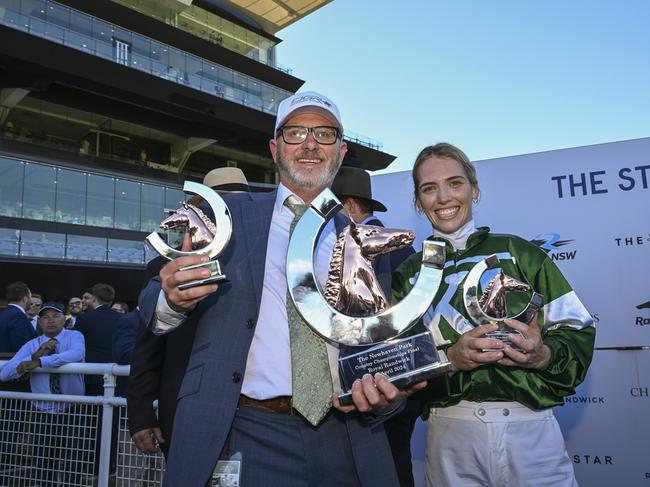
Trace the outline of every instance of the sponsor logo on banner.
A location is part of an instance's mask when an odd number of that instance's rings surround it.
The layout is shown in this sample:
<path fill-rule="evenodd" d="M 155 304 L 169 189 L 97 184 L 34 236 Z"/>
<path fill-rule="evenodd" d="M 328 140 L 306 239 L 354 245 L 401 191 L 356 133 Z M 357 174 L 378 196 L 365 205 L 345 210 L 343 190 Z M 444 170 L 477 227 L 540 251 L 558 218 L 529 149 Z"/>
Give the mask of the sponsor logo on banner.
<path fill-rule="evenodd" d="M 541 234 L 532 239 L 530 242 L 539 247 L 549 255 L 553 261 L 564 260 L 573 260 L 576 258 L 577 250 L 564 249 L 563 247 L 574 241 L 574 239 L 561 239 L 560 234 L 556 233 L 549 233 L 545 234 Z"/>
<path fill-rule="evenodd" d="M 568 396 L 564 398 L 566 404 L 605 404 L 605 396 L 587 396 L 575 395 L 573 396 Z"/>
<path fill-rule="evenodd" d="M 645 235 L 628 235 L 624 236 L 614 237 L 613 241 L 614 241 L 616 247 L 637 247 L 643 245 L 650 245 L 650 233 Z"/>
<path fill-rule="evenodd" d="M 574 464 L 597 465 L 614 465 L 614 458 L 612 455 L 602 454 L 573 454 L 572 459 Z"/>
<path fill-rule="evenodd" d="M 640 310 L 646 310 L 642 314 L 638 314 L 635 318 L 635 325 L 640 326 L 650 326 L 650 301 L 639 304 L 635 307 Z"/>
<path fill-rule="evenodd" d="M 649 396 L 650 391 L 648 387 L 635 387 L 630 389 L 630 395 L 635 398 L 640 398 L 649 399 L 650 395 Z"/>

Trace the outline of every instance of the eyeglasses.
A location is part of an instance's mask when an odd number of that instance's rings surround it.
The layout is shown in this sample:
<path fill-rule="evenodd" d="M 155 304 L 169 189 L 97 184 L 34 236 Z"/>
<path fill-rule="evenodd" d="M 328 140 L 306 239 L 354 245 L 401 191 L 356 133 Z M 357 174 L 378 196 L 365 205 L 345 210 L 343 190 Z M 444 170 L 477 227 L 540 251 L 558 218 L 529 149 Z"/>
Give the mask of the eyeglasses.
<path fill-rule="evenodd" d="M 318 126 L 314 127 L 296 126 L 282 126 L 276 132 L 276 137 L 281 134 L 283 139 L 286 144 L 295 145 L 303 143 L 306 139 L 308 134 L 311 132 L 316 142 L 322 145 L 333 145 L 340 137 L 340 133 L 338 128 L 329 126 Z"/>
<path fill-rule="evenodd" d="M 82 304 L 81 301 L 77 301 L 73 302 L 68 302 L 69 306 L 77 306 Z"/>

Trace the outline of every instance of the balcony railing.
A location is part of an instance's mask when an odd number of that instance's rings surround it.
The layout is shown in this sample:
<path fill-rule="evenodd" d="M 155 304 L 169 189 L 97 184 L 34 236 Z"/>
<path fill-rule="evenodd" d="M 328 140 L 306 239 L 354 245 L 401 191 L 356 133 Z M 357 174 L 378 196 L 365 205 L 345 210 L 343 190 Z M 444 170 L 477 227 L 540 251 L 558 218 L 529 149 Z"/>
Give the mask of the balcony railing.
<path fill-rule="evenodd" d="M 48 40 L 152 75 L 179 84 L 270 114 L 277 113 L 278 102 L 292 94 L 288 91 L 170 46 L 52 1 L 46 0 L 0 0 L 0 20 L 1 24 Z"/>

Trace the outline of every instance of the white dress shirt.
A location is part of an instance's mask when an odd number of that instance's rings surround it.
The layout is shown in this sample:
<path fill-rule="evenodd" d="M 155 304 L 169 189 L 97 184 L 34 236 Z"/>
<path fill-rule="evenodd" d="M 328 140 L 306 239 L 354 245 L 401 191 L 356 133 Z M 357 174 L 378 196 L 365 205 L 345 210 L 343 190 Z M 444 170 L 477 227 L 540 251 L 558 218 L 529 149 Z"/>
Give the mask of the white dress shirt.
<path fill-rule="evenodd" d="M 41 356 L 40 360 L 42 368 L 55 368 L 68 363 L 83 362 L 85 357 L 85 343 L 83 335 L 77 331 L 63 329 L 55 338 L 58 343 L 54 354 Z M 32 354 L 37 351 L 42 344 L 50 340 L 48 336 L 42 335 L 25 343 L 8 363 L 0 370 L 0 380 L 5 381 L 17 378 L 22 375 L 15 370 L 21 362 L 32 360 Z M 83 374 L 60 374 L 60 386 L 62 394 L 77 395 L 84 395 L 85 391 Z M 50 375 L 46 373 L 30 373 L 31 392 L 50 394 Z M 32 403 L 35 408 L 43 411 L 58 412 L 65 410 L 65 403 L 36 401 Z"/>
<path fill-rule="evenodd" d="M 292 396 L 292 375 L 290 341 L 286 305 L 287 292 L 286 265 L 290 226 L 294 217 L 293 212 L 284 205 L 284 201 L 293 193 L 280 183 L 272 215 L 268 239 L 260 310 L 252 343 L 248 354 L 246 370 L 241 393 L 255 399 L 267 399 L 279 396 Z M 317 247 L 315 262 L 315 272 L 318 281 L 323 287 L 327 278 L 332 250 L 336 240 L 336 232 L 334 222 L 330 221 L 326 226 Z M 338 375 L 338 348 L 327 344 L 333 383 L 336 390 L 340 390 Z"/>

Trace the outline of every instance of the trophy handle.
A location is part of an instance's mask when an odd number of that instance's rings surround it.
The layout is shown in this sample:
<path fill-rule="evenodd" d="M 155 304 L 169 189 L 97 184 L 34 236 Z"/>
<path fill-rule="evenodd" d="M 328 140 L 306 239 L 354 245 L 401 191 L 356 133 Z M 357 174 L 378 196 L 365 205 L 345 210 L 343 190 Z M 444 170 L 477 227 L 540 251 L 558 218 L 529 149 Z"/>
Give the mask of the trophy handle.
<path fill-rule="evenodd" d="M 179 257 L 193 255 L 204 255 L 212 259 L 218 256 L 228 244 L 230 240 L 232 232 L 232 222 L 229 210 L 226 204 L 219 194 L 209 187 L 202 184 L 190 181 L 185 181 L 183 188 L 183 192 L 197 194 L 203 198 L 209 205 L 213 212 L 217 231 L 212 241 L 206 246 L 195 251 L 183 251 L 172 248 L 163 240 L 157 232 L 150 233 L 145 239 L 153 248 L 159 254 L 171 260 Z"/>
<path fill-rule="evenodd" d="M 423 243 L 422 262 L 418 278 L 413 288 L 401 302 L 375 315 L 360 317 L 346 315 L 333 308 L 324 298 L 316 281 L 314 270 L 314 254 L 319 237 L 327 223 L 343 205 L 329 189 L 324 189 L 312 202 L 310 206 L 298 222 L 289 242 L 287 257 L 287 282 L 290 295 L 299 313 L 315 332 L 328 341 L 349 346 L 365 346 L 400 334 L 416 323 L 431 305 L 441 282 L 445 258 L 443 243 L 426 240 Z M 354 331 L 344 338 L 331 338 L 336 327 Z M 382 337 L 373 341 L 372 334 Z"/>
<path fill-rule="evenodd" d="M 534 291 L 526 307 L 520 312 L 513 316 L 498 318 L 493 317 L 485 313 L 479 304 L 478 289 L 481 277 L 485 271 L 498 265 L 500 261 L 496 254 L 492 254 L 475 265 L 468 274 L 463 285 L 464 304 L 471 321 L 478 325 L 485 325 L 494 323 L 498 324 L 500 330 L 507 328 L 504 321 L 510 319 L 514 319 L 528 324 L 536 312 L 541 308 L 544 296 Z"/>

